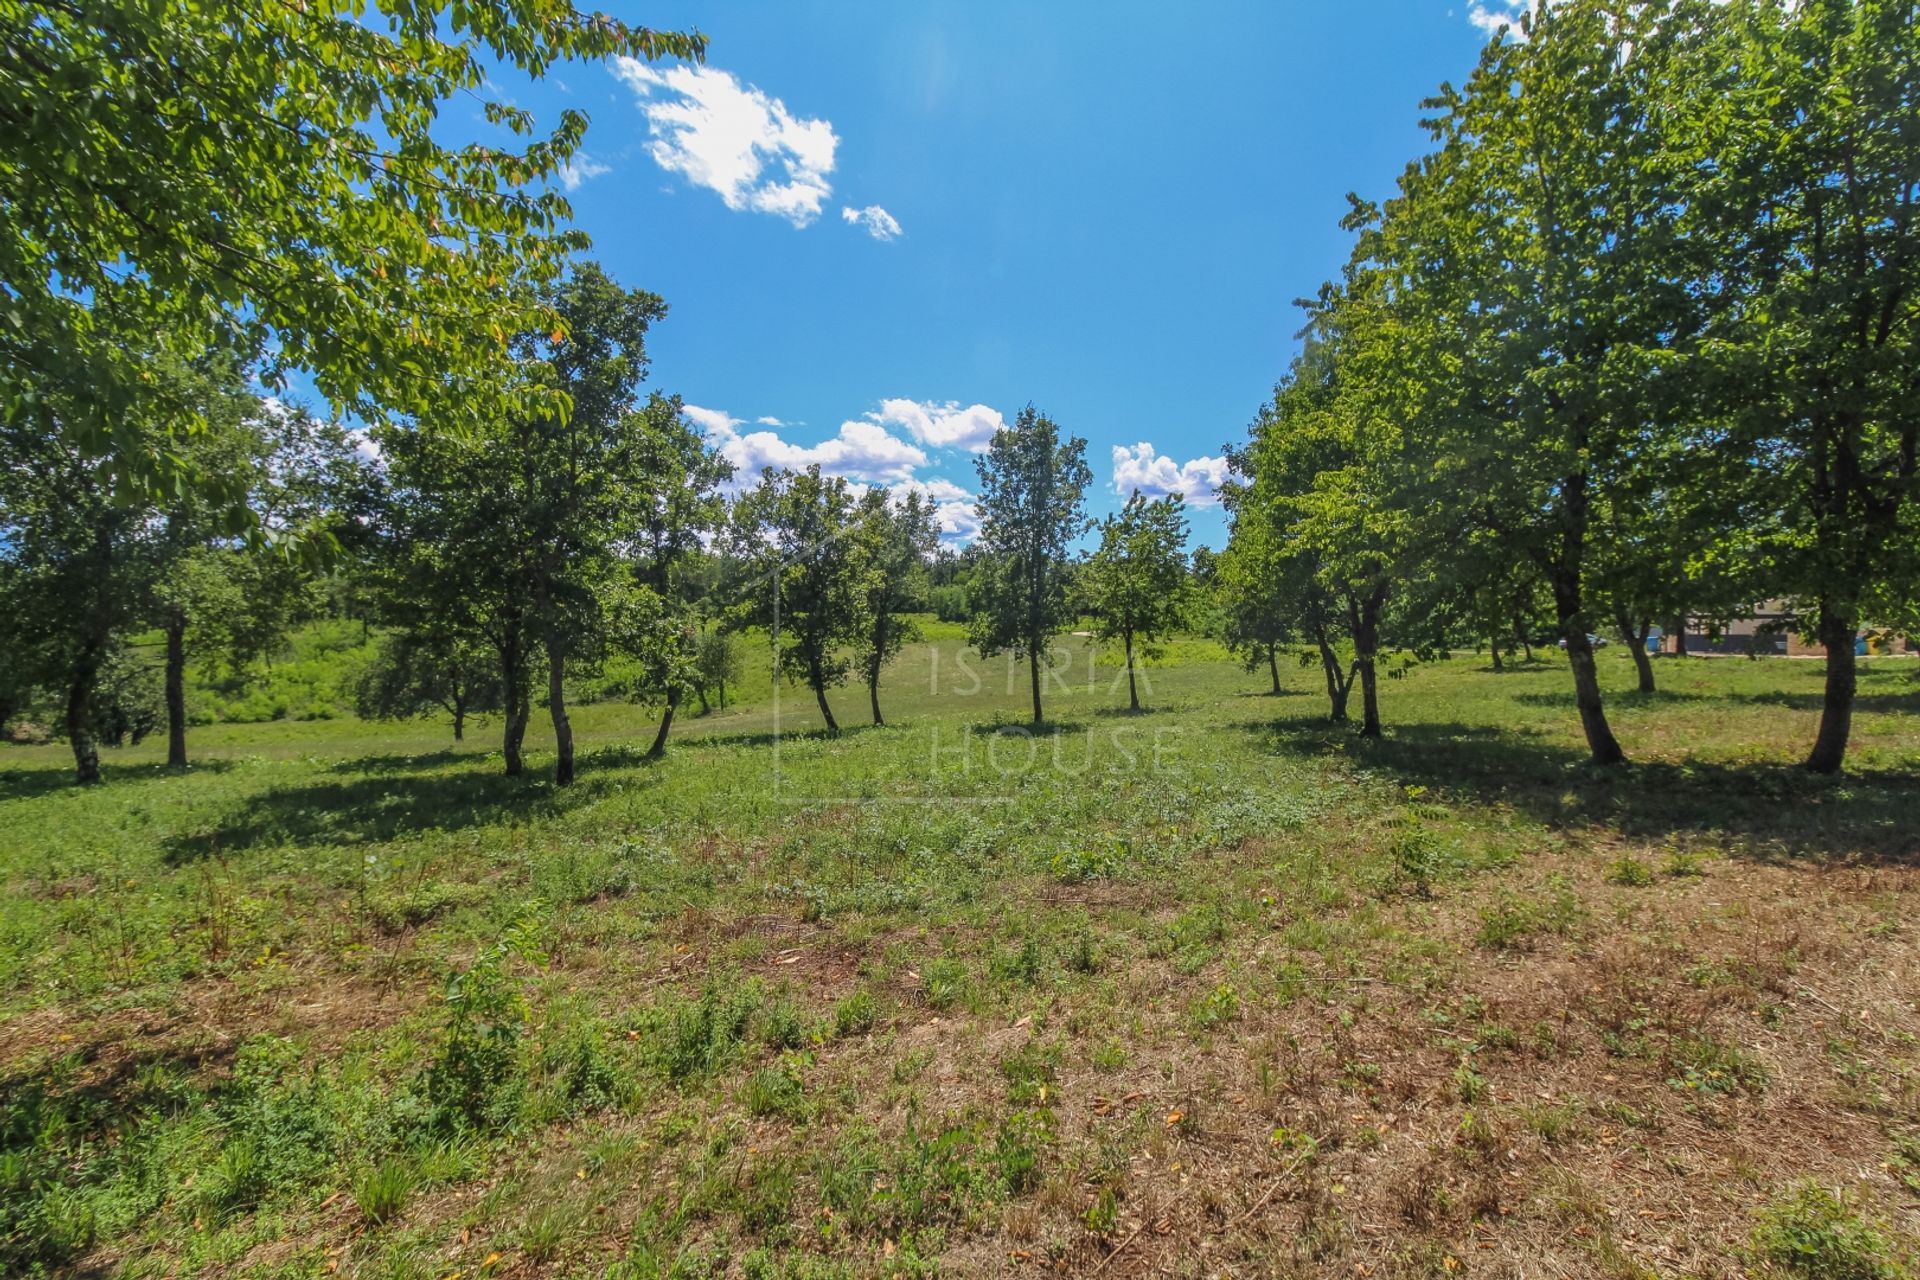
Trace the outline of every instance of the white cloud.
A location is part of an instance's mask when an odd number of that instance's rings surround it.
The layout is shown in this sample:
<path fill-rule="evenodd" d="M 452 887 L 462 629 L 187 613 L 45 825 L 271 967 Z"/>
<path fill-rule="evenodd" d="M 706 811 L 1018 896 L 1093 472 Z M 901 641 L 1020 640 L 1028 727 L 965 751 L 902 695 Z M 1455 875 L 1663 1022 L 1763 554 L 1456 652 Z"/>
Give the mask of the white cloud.
<path fill-rule="evenodd" d="M 591 159 L 584 151 L 577 154 L 558 171 L 558 181 L 567 192 L 574 192 L 586 181 L 610 172 L 610 166 Z"/>
<path fill-rule="evenodd" d="M 778 418 L 768 415 L 764 415 L 755 419 L 757 424 L 772 427 L 778 427 L 791 425 Z"/>
<path fill-rule="evenodd" d="M 902 228 L 896 219 L 885 209 L 877 204 L 858 209 L 848 206 L 842 206 L 841 215 L 845 222 L 864 228 L 871 237 L 884 242 L 893 240 L 902 234 Z"/>
<path fill-rule="evenodd" d="M 1183 494 L 1190 505 L 1209 506 L 1219 502 L 1218 488 L 1226 480 L 1229 464 L 1225 457 L 1199 457 L 1180 464 L 1170 457 L 1158 454 L 1151 443 L 1142 442 L 1134 446 L 1113 446 L 1113 490 L 1126 497 L 1136 489 L 1151 499 L 1177 492 Z"/>
<path fill-rule="evenodd" d="M 1474 0 L 1467 10 L 1467 21 L 1490 36 L 1496 33 L 1504 26 L 1509 28 L 1509 38 L 1519 41 L 1526 39 L 1520 27 L 1521 17 L 1532 7 L 1532 0 Z"/>
<path fill-rule="evenodd" d="M 740 421 L 722 411 L 691 404 L 682 404 L 681 413 L 696 423 L 710 437 L 730 437 Z M 716 447 L 720 441 L 716 438 Z"/>
<path fill-rule="evenodd" d="M 714 67 L 679 65 L 659 71 L 636 59 L 620 55 L 613 60 L 614 75 L 632 90 L 654 136 L 647 149 L 659 165 L 719 194 L 730 209 L 772 213 L 802 228 L 818 217 L 831 191 L 829 176 L 834 170 L 837 138 L 829 121 L 793 116 L 782 102 Z"/>
<path fill-rule="evenodd" d="M 824 473 L 845 478 L 890 483 L 909 481 L 915 469 L 927 463 L 927 455 L 920 449 L 888 433 L 877 423 L 865 420 L 844 421 L 834 437 L 813 445 L 798 445 L 769 430 L 740 432 L 744 422 L 720 410 L 683 404 L 682 413 L 703 428 L 709 443 L 735 466 L 735 487 L 751 487 L 766 467 L 800 470 L 818 464 Z"/>
<path fill-rule="evenodd" d="M 917 492 L 934 504 L 935 513 L 943 538 L 954 543 L 969 543 L 978 533 L 980 524 L 976 508 L 976 495 L 948 479 L 935 477 L 924 480 L 914 479 L 895 484 L 891 489 L 897 499 L 909 492 Z"/>
<path fill-rule="evenodd" d="M 919 402 L 902 398 L 883 399 L 880 409 L 866 415 L 874 422 L 904 428 L 921 444 L 937 448 L 962 448 L 977 452 L 985 449 L 996 432 L 1006 425 L 1000 412 L 982 404 L 974 404 L 963 408 L 956 402 Z"/>

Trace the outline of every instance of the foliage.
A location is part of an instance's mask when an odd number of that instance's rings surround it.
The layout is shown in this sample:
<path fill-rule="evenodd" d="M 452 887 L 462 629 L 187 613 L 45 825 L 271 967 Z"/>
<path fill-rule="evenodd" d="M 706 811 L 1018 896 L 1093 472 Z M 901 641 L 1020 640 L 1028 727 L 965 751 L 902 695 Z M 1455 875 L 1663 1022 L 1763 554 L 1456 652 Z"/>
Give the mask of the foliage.
<path fill-rule="evenodd" d="M 559 60 L 702 55 L 702 37 L 645 30 L 553 0 L 407 5 L 370 17 L 359 5 L 246 3 L 216 6 L 164 0 L 154 4 L 5 5 L 0 203 L 10 212 L 0 236 L 0 286 L 10 301 L 0 319 L 0 403 L 9 425 L 106 463 L 114 499 L 157 498 L 191 476 L 215 496 L 238 497 L 217 472 L 199 472 L 152 439 L 188 436 L 208 420 L 174 362 L 151 363 L 121 335 L 143 334 L 174 361 L 271 351 L 268 374 L 304 368 L 335 406 L 363 417 L 457 413 L 467 424 L 566 408 L 558 390 L 519 379 L 506 335 L 564 324 L 532 288 L 549 282 L 584 244 L 555 185 L 579 147 L 588 120 L 572 109 L 542 138 L 530 113 L 502 97 L 480 99 L 487 122 L 527 141 L 523 147 L 442 143 L 436 123 L 447 100 L 492 86 L 488 70 L 506 66 L 537 77 Z"/>
<path fill-rule="evenodd" d="M 1131 709 L 1140 710 L 1134 667 L 1137 641 L 1142 657 L 1156 656 L 1156 642 L 1183 622 L 1186 609 L 1186 523 L 1183 498 L 1178 494 L 1150 501 L 1136 490 L 1118 515 L 1110 516 L 1101 524 L 1101 542 L 1085 568 L 1086 603 L 1097 620 L 1096 637 L 1123 641 Z"/>
<path fill-rule="evenodd" d="M 1075 436 L 1061 443 L 1058 425 L 1028 404 L 1012 426 L 997 431 L 986 453 L 976 463 L 980 482 L 978 547 L 981 560 L 968 598 L 977 610 L 970 633 L 973 646 L 985 657 L 1008 651 L 1026 658 L 1029 668 L 1033 723 L 1042 722 L 1040 669 L 1051 637 L 1072 618 L 1066 568 L 1069 546 L 1087 527 L 1082 501 L 1092 475 L 1085 461 L 1085 441 Z"/>

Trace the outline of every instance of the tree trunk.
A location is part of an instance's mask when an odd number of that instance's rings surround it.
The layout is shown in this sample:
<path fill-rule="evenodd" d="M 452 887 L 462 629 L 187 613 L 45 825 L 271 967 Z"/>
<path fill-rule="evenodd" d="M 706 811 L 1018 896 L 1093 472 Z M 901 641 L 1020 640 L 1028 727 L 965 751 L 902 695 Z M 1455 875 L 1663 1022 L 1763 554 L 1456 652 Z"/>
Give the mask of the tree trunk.
<path fill-rule="evenodd" d="M 1271 680 L 1271 694 L 1278 696 L 1281 692 L 1281 686 L 1277 663 L 1277 646 L 1270 643 L 1267 647 L 1267 657 Z"/>
<path fill-rule="evenodd" d="M 1822 715 L 1814 745 L 1805 766 L 1813 772 L 1832 775 L 1842 770 L 1850 735 L 1851 717 L 1857 686 L 1856 627 L 1850 612 L 1844 614 L 1826 601 L 1822 601 L 1818 634 L 1826 651 L 1827 661 Z"/>
<path fill-rule="evenodd" d="M 824 680 L 816 676 L 811 683 L 828 733 L 838 735 L 838 725 L 831 710 L 826 694 Z"/>
<path fill-rule="evenodd" d="M 1382 732 L 1378 705 L 1376 659 L 1378 643 L 1379 616 L 1385 593 L 1383 588 L 1377 588 L 1353 607 L 1353 632 L 1356 648 L 1356 662 L 1363 699 L 1363 716 L 1362 737 L 1378 738 Z"/>
<path fill-rule="evenodd" d="M 1593 764 L 1609 766 L 1625 763 L 1625 755 L 1606 718 L 1578 583 L 1569 574 L 1556 575 L 1553 585 L 1558 620 L 1565 640 L 1576 691 L 1576 700 Z"/>
<path fill-rule="evenodd" d="M 1686 628 L 1686 616 L 1682 614 L 1676 618 L 1673 624 L 1673 632 L 1675 640 L 1674 656 L 1681 657 L 1688 656 Z"/>
<path fill-rule="evenodd" d="M 74 755 L 77 783 L 83 785 L 98 784 L 101 780 L 98 748 L 92 734 L 89 711 L 99 665 L 99 647 L 90 640 L 83 643 L 71 674 L 66 710 L 66 723 L 69 740 Z"/>
<path fill-rule="evenodd" d="M 647 758 L 656 760 L 664 757 L 670 729 L 682 695 L 677 687 L 669 690 L 663 715 L 654 740 L 647 754 Z"/>
<path fill-rule="evenodd" d="M 1135 677 L 1133 636 L 1131 630 L 1126 630 L 1124 634 L 1125 658 L 1127 670 L 1131 711 L 1138 712 L 1140 708 Z"/>
<path fill-rule="evenodd" d="M 504 692 L 503 747 L 506 776 L 520 777 L 524 770 L 522 748 L 529 712 L 529 696 L 521 660 L 519 640 L 511 639 L 504 644 L 501 651 Z"/>
<path fill-rule="evenodd" d="M 1503 664 L 1497 634 L 1489 636 L 1489 646 L 1491 654 L 1492 666 L 1493 671 L 1498 673 L 1503 671 Z"/>
<path fill-rule="evenodd" d="M 868 686 L 870 698 L 872 721 L 875 725 L 885 725 L 878 696 L 879 678 L 876 664 L 875 669 L 869 673 Z"/>
<path fill-rule="evenodd" d="M 1337 656 L 1326 636 L 1324 627 L 1315 627 L 1315 636 L 1322 662 L 1330 703 L 1329 721 L 1342 724 L 1347 718 L 1347 705 L 1350 679 L 1343 672 Z"/>
<path fill-rule="evenodd" d="M 1630 647 L 1635 662 L 1638 678 L 1638 692 L 1649 695 L 1656 692 L 1655 676 L 1649 655 L 1646 648 L 1646 638 L 1651 626 L 1650 620 L 1644 620 L 1637 629 L 1629 613 L 1623 606 L 1615 605 L 1615 620 L 1624 642 Z"/>
<path fill-rule="evenodd" d="M 185 769 L 188 763 L 186 743 L 186 715 L 184 685 L 184 617 L 177 609 L 168 615 L 165 631 L 165 701 L 168 726 L 168 751 L 167 764 L 168 768 Z"/>
<path fill-rule="evenodd" d="M 564 696 L 564 657 L 550 640 L 548 704 L 556 741 L 556 786 L 568 786 L 574 781 L 574 741 Z"/>
<path fill-rule="evenodd" d="M 1029 651 L 1030 681 L 1032 709 L 1032 723 L 1036 728 L 1042 724 L 1041 684 L 1039 668 L 1040 655 L 1037 649 L 1030 646 Z"/>
<path fill-rule="evenodd" d="M 711 713 L 712 708 L 707 695 L 705 683 L 701 682 L 695 685 L 695 691 L 700 703 L 700 713 L 702 717 Z"/>
<path fill-rule="evenodd" d="M 453 698 L 453 709 L 452 714 L 453 726 L 453 738 L 456 743 L 462 742 L 464 737 L 464 724 L 466 713 L 465 696 L 456 691 Z"/>

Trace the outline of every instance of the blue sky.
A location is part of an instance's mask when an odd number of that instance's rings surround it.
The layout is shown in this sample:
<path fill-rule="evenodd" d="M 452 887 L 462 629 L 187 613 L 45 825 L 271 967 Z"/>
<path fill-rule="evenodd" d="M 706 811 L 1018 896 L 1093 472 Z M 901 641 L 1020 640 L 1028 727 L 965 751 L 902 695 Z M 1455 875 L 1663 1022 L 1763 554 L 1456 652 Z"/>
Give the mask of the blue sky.
<path fill-rule="evenodd" d="M 569 187 L 577 220 L 616 279 L 663 294 L 672 311 L 650 338 L 654 386 L 682 395 L 713 441 L 746 467 L 814 461 L 867 483 L 921 484 L 941 500 L 951 536 L 969 532 L 974 448 L 1029 400 L 1088 443 L 1092 515 L 1114 509 L 1132 486 L 1188 491 L 1198 539 L 1218 545 L 1225 527 L 1211 498 L 1223 442 L 1238 439 L 1296 349 L 1300 314 L 1291 304 L 1339 268 L 1347 243 L 1337 225 L 1348 190 L 1379 197 L 1424 145 L 1417 104 L 1444 79 L 1464 79 L 1486 37 L 1486 9 L 1463 0 L 1195 5 L 928 3 L 655 3 L 613 11 L 657 27 L 698 27 L 712 39 L 705 67 L 571 64 L 504 91 L 549 123 L 563 105 L 587 110 L 593 121 Z"/>

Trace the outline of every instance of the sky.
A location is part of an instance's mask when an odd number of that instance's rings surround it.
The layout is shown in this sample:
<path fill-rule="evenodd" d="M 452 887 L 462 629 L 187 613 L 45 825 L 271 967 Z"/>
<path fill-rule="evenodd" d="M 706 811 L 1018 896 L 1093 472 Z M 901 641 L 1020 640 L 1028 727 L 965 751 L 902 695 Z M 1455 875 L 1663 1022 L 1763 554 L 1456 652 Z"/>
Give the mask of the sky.
<path fill-rule="evenodd" d="M 1507 0 L 1298 0 L 1192 5 L 949 2 L 857 5 L 816 1 L 601 4 L 622 18 L 663 29 L 699 29 L 711 39 L 705 64 L 561 64 L 543 80 L 496 87 L 549 125 L 566 106 L 588 112 L 592 125 L 564 185 L 592 252 L 621 283 L 662 294 L 671 311 L 649 336 L 653 387 L 672 394 L 743 474 L 812 462 L 862 483 L 918 487 L 936 499 L 950 541 L 970 536 L 977 451 L 1028 402 L 1088 444 L 1090 516 L 1115 511 L 1131 491 L 1187 494 L 1196 542 L 1220 546 L 1226 533 L 1216 496 L 1226 442 L 1238 440 L 1298 348 L 1299 299 L 1340 269 L 1349 241 L 1338 225 L 1349 190 L 1378 199 L 1425 146 L 1418 103 L 1444 80 L 1464 80 Z"/>

